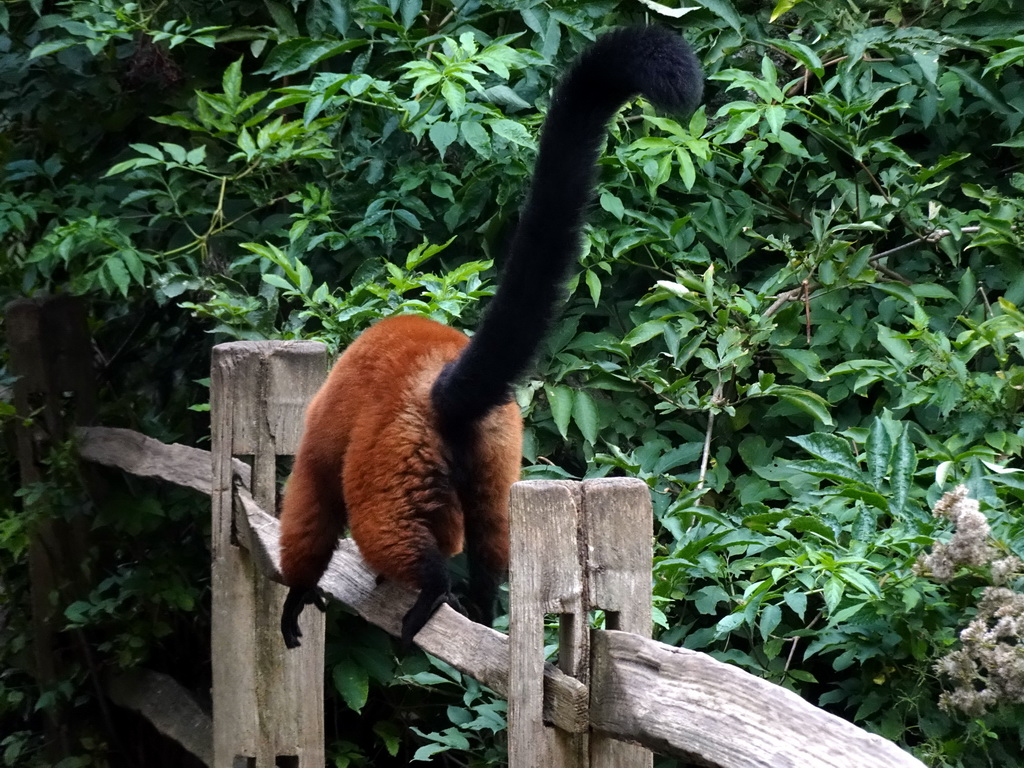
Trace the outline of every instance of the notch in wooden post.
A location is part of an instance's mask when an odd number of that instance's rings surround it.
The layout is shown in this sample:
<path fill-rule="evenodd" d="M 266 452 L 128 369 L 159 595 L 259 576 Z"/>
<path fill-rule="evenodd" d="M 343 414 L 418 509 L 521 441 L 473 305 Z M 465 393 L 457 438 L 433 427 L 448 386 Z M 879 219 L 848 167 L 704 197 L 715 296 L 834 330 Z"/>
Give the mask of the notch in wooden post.
<path fill-rule="evenodd" d="M 590 608 L 605 610 L 607 629 L 617 629 L 649 639 L 652 631 L 652 558 L 653 515 L 649 489 L 643 481 L 633 478 L 609 478 L 584 481 L 583 486 L 583 503 L 589 543 L 588 575 Z M 590 768 L 651 768 L 654 754 L 642 747 L 615 740 L 594 730 L 590 735 Z"/>

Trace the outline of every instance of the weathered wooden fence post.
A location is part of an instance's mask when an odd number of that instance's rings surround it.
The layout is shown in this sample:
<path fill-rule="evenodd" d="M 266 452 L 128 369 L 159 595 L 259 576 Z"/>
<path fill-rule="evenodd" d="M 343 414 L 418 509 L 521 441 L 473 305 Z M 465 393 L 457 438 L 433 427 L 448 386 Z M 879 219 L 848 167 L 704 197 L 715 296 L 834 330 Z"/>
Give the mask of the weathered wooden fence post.
<path fill-rule="evenodd" d="M 236 519 L 232 505 L 233 455 L 252 458 L 252 495 L 264 510 L 275 511 L 277 492 L 277 456 L 294 454 L 301 434 L 305 407 L 324 379 L 327 366 L 325 346 L 312 342 L 229 342 L 214 347 L 211 370 L 211 403 L 213 482 L 212 650 L 214 735 L 214 765 L 218 768 L 321 768 L 324 764 L 323 698 L 324 620 L 318 610 L 306 610 L 302 617 L 303 642 L 300 649 L 287 651 L 280 636 L 279 617 L 286 589 L 272 582 L 256 567 L 247 551 L 238 545 L 238 525 L 246 525 L 243 515 Z"/>
<path fill-rule="evenodd" d="M 581 713 L 574 732 L 546 726 L 543 708 L 544 624 L 546 614 L 559 615 L 558 667 L 588 686 L 591 668 L 589 627 L 591 610 L 604 609 L 608 628 L 626 630 L 649 638 L 651 631 L 651 558 L 652 519 L 649 492 L 644 482 L 633 479 L 603 479 L 579 483 L 552 481 L 517 483 L 511 492 L 510 641 L 509 699 L 509 768 L 650 768 L 654 759 L 649 751 L 588 730 L 588 713 Z"/>
<path fill-rule="evenodd" d="M 18 418 L 13 422 L 23 488 L 46 479 L 40 465 L 48 449 L 67 439 L 73 427 L 91 424 L 96 416 L 96 385 L 85 305 L 76 297 L 61 295 L 11 301 L 5 308 L 6 333 L 9 346 L 11 372 L 18 377 L 12 389 Z M 66 521 L 44 516 L 31 526 L 28 553 L 32 612 L 34 677 L 43 689 L 53 685 L 64 673 L 56 636 L 62 623 L 62 611 L 82 577 L 78 570 L 85 559 L 89 521 L 82 515 Z M 49 758 L 55 763 L 72 751 L 66 736 L 67 721 L 50 707 L 45 712 Z"/>

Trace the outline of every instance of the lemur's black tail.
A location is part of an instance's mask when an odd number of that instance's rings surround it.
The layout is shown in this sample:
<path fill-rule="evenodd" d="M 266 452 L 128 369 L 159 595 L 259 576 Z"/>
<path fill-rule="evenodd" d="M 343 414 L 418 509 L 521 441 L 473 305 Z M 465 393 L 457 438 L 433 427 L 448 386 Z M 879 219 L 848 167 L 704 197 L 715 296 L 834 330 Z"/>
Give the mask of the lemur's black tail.
<path fill-rule="evenodd" d="M 583 212 L 592 194 L 596 166 L 608 122 L 625 101 L 639 93 L 667 111 L 693 111 L 700 101 L 703 86 L 700 65 L 690 48 L 677 34 L 660 27 L 623 28 L 604 35 L 574 63 L 555 90 L 540 140 L 540 147 L 528 196 L 508 251 L 508 259 L 497 290 L 474 337 L 459 358 L 444 369 L 433 387 L 432 398 L 443 428 L 455 430 L 471 424 L 510 399 L 512 385 L 523 375 L 553 318 L 569 267 L 578 254 Z"/>

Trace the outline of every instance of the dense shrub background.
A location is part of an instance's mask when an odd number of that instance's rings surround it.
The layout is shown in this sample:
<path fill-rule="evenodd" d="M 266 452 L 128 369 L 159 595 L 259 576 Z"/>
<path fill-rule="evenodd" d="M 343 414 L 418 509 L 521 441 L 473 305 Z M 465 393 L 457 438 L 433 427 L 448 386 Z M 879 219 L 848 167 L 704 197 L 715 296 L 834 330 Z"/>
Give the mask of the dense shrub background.
<path fill-rule="evenodd" d="M 636 475 L 650 484 L 656 512 L 655 600 L 659 639 L 706 651 L 799 692 L 812 701 L 903 744 L 931 766 L 1024 765 L 1022 702 L 1008 702 L 977 718 L 938 708 L 945 683 L 933 669 L 971 617 L 988 573 L 971 568 L 939 586 L 911 566 L 948 527 L 928 512 L 943 491 L 962 481 L 989 518 L 997 549 L 1024 555 L 1022 452 L 1024 197 L 1024 19 L 1015 0 L 873 2 L 697 0 L 680 21 L 643 2 L 232 0 L 223 3 L 17 0 L 0 7 L 2 298 L 65 292 L 88 299 L 105 423 L 202 446 L 208 434 L 205 381 L 211 344 L 230 339 L 315 338 L 338 350 L 377 317 L 415 311 L 471 330 L 493 286 L 558 67 L 607 26 L 652 20 L 681 28 L 707 66 L 706 106 L 686 121 L 634 104 L 614 122 L 581 261 L 563 315 L 519 400 L 527 418 L 526 477 Z M 110 474 L 101 500 L 88 498 L 69 453 L 56 450 L 45 485 L 17 492 L 17 468 L 5 452 L 0 517 L 0 754 L 3 765 L 45 764 L 44 714 L 53 711 L 73 724 L 65 767 L 170 761 L 152 734 L 126 744 L 121 712 L 97 706 L 95 683 L 105 670 L 141 665 L 173 672 L 200 695 L 209 687 L 207 505 L 201 497 Z M 414 756 L 448 765 L 501 765 L 504 704 L 421 654 L 398 661 L 386 636 L 335 609 L 328 657 L 329 751 L 334 765 L 405 765 Z M 67 623 L 64 680 L 42 691 L 31 678 L 25 545 L 33 521 L 44 515 L 87 517 L 93 547 L 77 578 L 57 595 Z"/>

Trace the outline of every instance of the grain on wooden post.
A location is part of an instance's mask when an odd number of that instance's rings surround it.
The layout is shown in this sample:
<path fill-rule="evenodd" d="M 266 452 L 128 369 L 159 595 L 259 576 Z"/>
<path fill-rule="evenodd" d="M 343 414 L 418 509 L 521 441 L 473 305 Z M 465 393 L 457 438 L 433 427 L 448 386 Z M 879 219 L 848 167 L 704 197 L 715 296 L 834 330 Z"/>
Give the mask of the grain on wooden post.
<path fill-rule="evenodd" d="M 509 768 L 539 768 L 546 766 L 581 768 L 586 765 L 586 734 L 567 732 L 544 725 L 544 620 L 546 614 L 572 615 L 576 627 L 586 627 L 587 618 L 580 514 L 580 484 L 555 481 L 516 482 L 510 495 L 510 528 L 511 558 L 509 584 L 510 604 L 508 702 Z M 587 658 L 586 649 L 577 647 L 560 654 L 560 659 L 574 665 Z M 578 629 L 567 634 L 585 637 Z"/>
<path fill-rule="evenodd" d="M 263 768 L 284 764 L 298 768 L 319 768 L 324 765 L 323 702 L 324 617 L 316 610 L 306 610 L 302 617 L 303 645 L 288 652 L 279 632 L 279 620 L 286 589 L 268 580 L 244 546 L 245 515 L 235 516 L 233 500 L 233 455 L 252 456 L 251 495 L 264 510 L 276 510 L 278 455 L 295 453 L 301 433 L 305 406 L 324 380 L 327 360 L 324 345 L 312 342 L 234 342 L 214 347 L 211 371 L 213 550 L 212 598 L 213 650 L 214 765 L 218 768 L 241 765 Z"/>
<path fill-rule="evenodd" d="M 608 478 L 584 481 L 583 486 L 583 503 L 589 546 L 588 577 L 591 609 L 605 610 L 607 629 L 629 632 L 645 638 L 650 637 L 652 629 L 651 601 L 652 531 L 653 522 L 650 492 L 645 482 L 635 478 Z M 641 746 L 620 741 L 595 730 L 590 736 L 590 768 L 651 768 L 654 754 Z"/>

